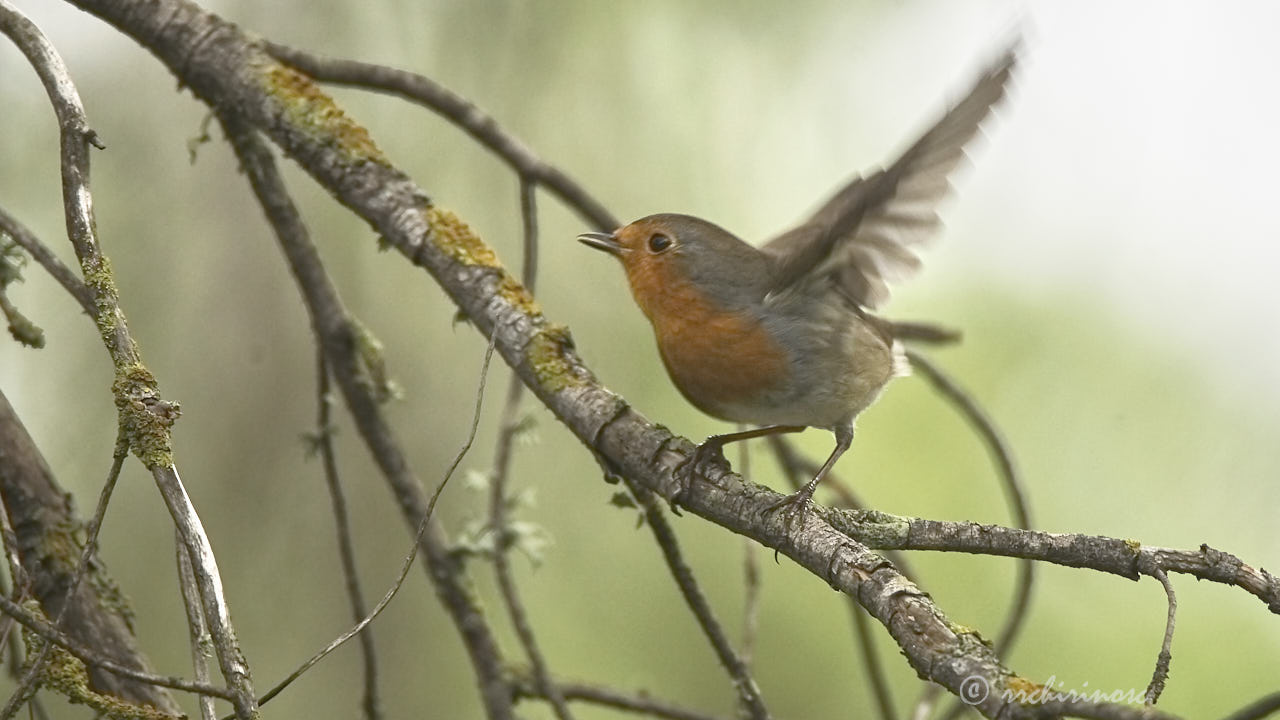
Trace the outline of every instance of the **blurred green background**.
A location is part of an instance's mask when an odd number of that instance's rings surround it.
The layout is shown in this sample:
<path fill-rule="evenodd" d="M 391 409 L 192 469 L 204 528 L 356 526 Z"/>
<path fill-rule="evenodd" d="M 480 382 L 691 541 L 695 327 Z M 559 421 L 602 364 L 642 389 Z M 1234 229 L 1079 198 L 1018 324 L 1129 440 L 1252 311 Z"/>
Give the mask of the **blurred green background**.
<path fill-rule="evenodd" d="M 934 354 L 994 415 L 1018 454 L 1039 527 L 1191 549 L 1204 542 L 1269 568 L 1279 562 L 1280 296 L 1276 288 L 1280 93 L 1270 76 L 1280 57 L 1271 35 L 1280 10 L 1264 3 L 770 2 L 208 2 L 210 9 L 279 43 L 421 71 L 466 96 L 627 219 L 659 211 L 695 212 L 757 241 L 796 221 L 847 176 L 891 158 L 1019 27 L 1028 43 L 1017 86 L 943 211 L 948 230 L 917 280 L 899 289 L 887 314 L 963 328 L 965 344 Z M 55 3 L 18 0 L 63 52 L 107 151 L 94 153 L 93 181 L 100 235 L 118 273 L 125 311 L 166 396 L 182 403 L 176 456 L 216 547 L 235 620 L 260 689 L 272 684 L 349 625 L 319 465 L 303 458 L 315 411 L 312 338 L 292 280 L 222 138 L 187 154 L 207 112 L 149 54 L 93 17 Z M 557 674 L 637 689 L 730 716 L 734 695 L 634 513 L 605 506 L 612 493 L 588 453 L 545 411 L 526 401 L 537 428 L 514 462 L 516 488 L 533 491 L 537 505 L 520 513 L 555 539 L 538 568 L 517 555 L 515 565 L 546 655 Z M 381 340 L 406 397 L 388 409 L 421 477 L 434 484 L 463 439 L 484 345 L 430 280 L 396 255 L 376 252 L 375 235 L 292 167 L 290 184 L 348 304 Z M 49 336 L 39 353 L 0 340 L 0 385 L 85 513 L 104 478 L 114 437 L 109 364 L 90 323 L 38 268 L 10 296 Z M 945 520 L 1009 521 L 982 446 L 920 379 L 899 380 L 861 420 L 854 450 L 838 468 L 875 508 Z M 1042 565 L 1033 613 L 1008 666 L 1027 677 L 1084 690 L 1144 689 L 1163 633 L 1165 598 L 1158 584 Z M 683 403 L 665 376 L 618 267 L 572 241 L 582 222 L 544 195 L 539 298 L 551 319 L 571 325 L 581 353 L 605 382 L 650 417 L 694 439 L 728 429 Z M 759 552 L 764 580 L 757 669 L 764 696 L 780 718 L 869 717 L 873 707 L 842 599 L 821 581 Z M 1171 681 L 1160 706 L 1194 719 L 1218 716 L 1278 687 L 1280 620 L 1244 591 L 1174 575 L 1180 606 Z M 519 218 L 514 175 L 456 129 L 419 108 L 367 93 L 333 91 L 394 161 L 519 266 Z M 375 627 L 387 717 L 478 718 L 478 698 L 460 642 L 418 570 Z M 164 673 L 189 672 L 183 616 L 174 586 L 171 525 L 148 475 L 129 464 L 103 531 L 103 558 L 134 602 L 142 646 Z M 61 221 L 55 124 L 42 89 L 15 49 L 0 42 L 0 201 L 71 263 Z M 394 576 L 409 539 L 384 485 L 343 419 L 339 446 L 367 594 L 380 595 Z M 1003 559 L 915 554 L 925 588 L 954 621 L 994 634 L 1007 603 L 1014 565 Z M 675 523 L 690 560 L 725 623 L 739 636 L 745 542 L 689 515 Z M 352 642 L 266 707 L 269 718 L 352 717 L 359 711 L 358 651 Z M 483 514 L 484 496 L 456 481 L 443 496 L 441 515 L 453 531 Z M 876 632 L 903 710 L 921 687 L 887 637 Z M 467 470 L 489 467 L 501 393 L 492 393 Z M 511 657 L 517 656 L 484 563 L 473 573 Z M 800 442 L 817 459 L 829 452 L 830 434 L 810 430 Z M 757 449 L 756 480 L 779 486 L 772 461 Z M 49 700 L 55 718 L 87 713 Z M 540 705 L 525 704 L 523 716 L 550 717 Z M 617 716 L 582 706 L 580 719 Z"/>

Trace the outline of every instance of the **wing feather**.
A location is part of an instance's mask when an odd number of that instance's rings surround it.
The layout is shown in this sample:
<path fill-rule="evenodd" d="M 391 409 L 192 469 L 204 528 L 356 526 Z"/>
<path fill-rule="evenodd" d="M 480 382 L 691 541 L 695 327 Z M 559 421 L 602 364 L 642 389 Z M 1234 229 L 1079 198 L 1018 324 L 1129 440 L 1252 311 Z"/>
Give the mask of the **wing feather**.
<path fill-rule="evenodd" d="M 980 133 L 980 126 L 1003 97 L 1018 55 L 1015 43 L 984 72 L 966 96 L 955 105 L 888 168 L 853 180 L 842 188 L 803 224 L 771 240 L 761 248 L 771 260 L 774 276 L 770 291 L 776 293 L 810 277 L 830 277 L 842 291 L 861 306 L 874 309 L 888 298 L 888 283 L 905 279 L 919 269 L 921 262 L 915 251 L 936 234 L 941 225 L 936 207 L 951 191 L 949 178 L 965 158 L 964 147 Z"/>

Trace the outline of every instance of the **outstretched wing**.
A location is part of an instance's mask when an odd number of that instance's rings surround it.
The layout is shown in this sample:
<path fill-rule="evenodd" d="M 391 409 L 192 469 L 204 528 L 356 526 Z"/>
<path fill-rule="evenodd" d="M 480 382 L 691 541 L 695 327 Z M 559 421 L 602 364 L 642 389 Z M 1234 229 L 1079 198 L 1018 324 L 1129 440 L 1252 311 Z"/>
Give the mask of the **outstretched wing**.
<path fill-rule="evenodd" d="M 845 185 L 805 223 L 773 239 L 761 248 L 771 260 L 773 272 L 772 292 L 778 292 L 813 274 L 831 277 L 842 291 L 861 306 L 874 309 L 889 297 L 887 284 L 913 274 L 921 264 L 914 250 L 935 234 L 941 224 L 935 208 L 951 189 L 947 178 L 965 157 L 963 147 L 974 138 L 993 107 L 1002 97 L 1016 61 L 1016 43 L 983 73 L 967 96 L 953 107 L 891 166 Z"/>

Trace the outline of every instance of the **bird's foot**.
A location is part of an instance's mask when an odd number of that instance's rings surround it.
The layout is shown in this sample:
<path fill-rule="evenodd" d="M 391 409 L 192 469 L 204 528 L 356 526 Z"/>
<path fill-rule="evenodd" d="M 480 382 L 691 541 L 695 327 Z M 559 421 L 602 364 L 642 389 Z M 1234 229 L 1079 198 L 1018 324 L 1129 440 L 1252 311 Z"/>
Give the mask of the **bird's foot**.
<path fill-rule="evenodd" d="M 695 476 L 704 475 L 713 468 L 718 468 L 724 471 L 729 471 L 729 466 L 722 450 L 724 444 L 709 439 L 696 447 L 690 456 L 674 469 L 674 475 L 678 483 L 678 490 L 671 499 L 673 504 L 685 496 L 691 487 Z"/>
<path fill-rule="evenodd" d="M 785 526 L 789 532 L 794 523 L 798 520 L 802 529 L 812 509 L 812 502 L 813 488 L 807 486 L 798 491 L 786 496 L 781 500 L 768 506 L 762 513 L 768 515 L 781 511 L 783 515 Z"/>

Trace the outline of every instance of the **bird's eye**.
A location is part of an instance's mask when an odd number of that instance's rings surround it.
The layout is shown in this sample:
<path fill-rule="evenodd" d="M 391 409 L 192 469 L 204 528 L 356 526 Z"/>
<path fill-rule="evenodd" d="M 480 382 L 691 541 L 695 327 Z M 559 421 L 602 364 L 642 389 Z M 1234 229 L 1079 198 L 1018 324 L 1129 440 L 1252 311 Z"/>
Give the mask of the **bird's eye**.
<path fill-rule="evenodd" d="M 649 238 L 648 245 L 649 250 L 653 253 L 659 253 L 665 251 L 673 245 L 672 239 L 667 235 L 660 233 L 656 233 Z"/>

